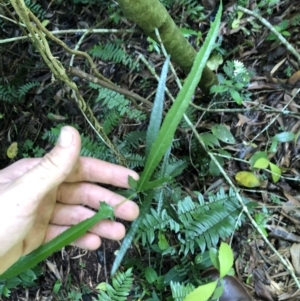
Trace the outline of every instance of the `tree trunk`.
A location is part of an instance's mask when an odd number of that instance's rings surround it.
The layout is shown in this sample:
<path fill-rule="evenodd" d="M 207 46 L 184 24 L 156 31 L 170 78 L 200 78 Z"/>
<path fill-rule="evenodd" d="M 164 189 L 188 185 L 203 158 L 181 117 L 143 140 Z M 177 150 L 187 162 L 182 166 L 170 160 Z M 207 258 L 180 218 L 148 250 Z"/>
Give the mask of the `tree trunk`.
<path fill-rule="evenodd" d="M 155 28 L 158 28 L 162 40 L 167 52 L 171 55 L 171 59 L 186 73 L 189 73 L 193 64 L 196 54 L 195 50 L 188 42 L 182 34 L 165 8 L 158 0 L 117 0 L 125 16 L 140 26 L 147 35 L 156 40 L 157 40 L 155 33 Z M 204 93 L 208 94 L 211 86 L 218 83 L 217 76 L 207 67 L 205 67 L 200 81 L 199 86 Z"/>

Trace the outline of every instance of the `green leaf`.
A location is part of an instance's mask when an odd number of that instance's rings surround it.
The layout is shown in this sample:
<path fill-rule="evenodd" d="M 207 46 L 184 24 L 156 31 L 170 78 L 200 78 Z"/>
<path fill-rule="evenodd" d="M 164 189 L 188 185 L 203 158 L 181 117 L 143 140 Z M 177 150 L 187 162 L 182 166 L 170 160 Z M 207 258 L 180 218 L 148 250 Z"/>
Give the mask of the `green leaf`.
<path fill-rule="evenodd" d="M 295 134 L 291 132 L 283 132 L 278 134 L 273 137 L 273 140 L 280 142 L 286 142 L 293 141 L 295 137 Z"/>
<path fill-rule="evenodd" d="M 212 50 L 215 46 L 215 41 L 218 34 L 220 23 L 222 8 L 221 4 L 219 10 L 214 22 L 213 22 L 203 45 L 196 56 L 192 69 L 187 78 L 174 103 L 166 115 L 158 135 L 152 146 L 143 172 L 139 184 L 139 191 L 143 191 L 145 185 L 146 185 L 168 148 L 171 144 L 178 125 L 182 118 L 182 117 L 190 103 L 200 79 L 207 60 Z"/>
<path fill-rule="evenodd" d="M 157 280 L 158 276 L 156 271 L 152 268 L 151 267 L 147 267 L 145 270 L 145 277 L 147 281 L 147 282 L 151 284 Z"/>
<path fill-rule="evenodd" d="M 40 262 L 48 257 L 53 253 L 59 250 L 68 245 L 83 235 L 93 226 L 98 222 L 104 219 L 111 219 L 114 217 L 114 213 L 113 208 L 104 202 L 100 202 L 100 207 L 98 212 L 93 216 L 71 227 L 47 243 L 41 246 L 26 256 L 21 257 L 18 261 L 2 274 L 0 275 L 0 279 L 5 279 L 9 278 L 14 277 L 25 271 L 34 267 Z"/>
<path fill-rule="evenodd" d="M 256 152 L 254 155 L 253 154 L 249 160 L 249 162 L 252 169 L 256 161 L 260 159 L 260 158 L 264 158 L 264 159 L 268 160 L 268 156 L 266 152 L 262 151 L 258 151 L 260 152 Z"/>
<path fill-rule="evenodd" d="M 214 125 L 212 128 L 212 133 L 220 140 L 224 142 L 229 144 L 233 144 L 236 143 L 234 138 L 230 131 L 228 130 L 226 126 L 219 124 L 221 125 Z"/>
<path fill-rule="evenodd" d="M 241 103 L 242 105 L 243 100 L 240 94 L 240 93 L 233 89 L 230 89 L 230 93 L 232 98 L 234 99 L 236 103 L 240 105 Z"/>
<path fill-rule="evenodd" d="M 219 140 L 218 140 L 216 136 L 210 133 L 207 132 L 205 133 L 200 134 L 200 136 L 206 147 L 214 148 L 214 146 L 220 146 Z"/>
<path fill-rule="evenodd" d="M 144 191 L 151 190 L 161 186 L 166 183 L 172 180 L 172 177 L 170 176 L 166 177 L 164 177 L 147 183 L 144 187 Z"/>
<path fill-rule="evenodd" d="M 235 178 L 238 184 L 245 187 L 250 188 L 259 187 L 260 185 L 260 181 L 254 173 L 246 171 L 241 171 L 236 174 Z"/>
<path fill-rule="evenodd" d="M 156 93 L 156 94 L 153 106 L 151 112 L 150 120 L 146 136 L 146 158 L 148 157 L 149 153 L 154 142 L 155 141 L 158 134 L 162 119 L 163 108 L 165 92 L 167 74 L 168 72 L 168 67 L 170 59 L 170 57 L 168 56 L 163 66 Z"/>
<path fill-rule="evenodd" d="M 234 87 L 237 89 L 242 89 L 245 85 L 242 83 L 237 82 L 237 83 L 234 84 Z"/>
<path fill-rule="evenodd" d="M 209 251 L 210 258 L 212 262 L 214 267 L 219 271 L 220 269 L 218 256 L 218 252 L 217 249 L 213 248 L 212 247 Z"/>
<path fill-rule="evenodd" d="M 270 148 L 269 147 L 269 152 L 272 153 L 276 153 L 278 144 L 278 141 L 277 140 L 273 140 L 273 141 Z"/>
<path fill-rule="evenodd" d="M 214 85 L 210 88 L 210 92 L 211 94 L 214 93 L 223 93 L 228 91 L 229 89 L 229 87 L 224 85 Z"/>
<path fill-rule="evenodd" d="M 213 176 L 218 176 L 220 175 L 220 171 L 219 168 L 213 160 L 211 160 L 209 166 L 209 174 Z M 224 159 L 221 157 L 216 156 L 215 158 L 219 163 L 222 167 L 224 164 Z"/>
<path fill-rule="evenodd" d="M 185 297 L 184 301 L 206 301 L 211 297 L 217 286 L 218 281 L 216 279 L 216 281 L 202 285 L 197 288 Z"/>
<path fill-rule="evenodd" d="M 261 158 L 257 160 L 253 166 L 255 168 L 262 169 L 266 169 L 269 165 L 270 162 L 269 159 L 263 158 Z"/>
<path fill-rule="evenodd" d="M 128 183 L 130 188 L 135 189 L 137 188 L 137 185 L 138 181 L 136 180 L 131 176 L 129 176 L 128 179 Z"/>
<path fill-rule="evenodd" d="M 181 221 L 176 210 L 174 209 L 172 204 L 175 202 L 171 201 L 166 201 L 168 202 L 164 202 L 163 206 L 166 210 L 169 216 L 180 225 L 181 223 Z"/>
<path fill-rule="evenodd" d="M 122 243 L 121 247 L 114 261 L 111 271 L 111 276 L 113 276 L 116 272 L 120 265 L 126 253 L 126 252 L 130 246 L 138 228 L 140 224 L 144 219 L 146 214 L 149 210 L 152 200 L 154 193 L 154 191 L 152 191 L 146 195 L 141 208 L 140 207 L 140 212 L 139 216 L 132 224 L 130 229 L 123 240 Z"/>
<path fill-rule="evenodd" d="M 233 265 L 234 259 L 233 252 L 231 248 L 228 244 L 222 242 L 219 249 L 218 256 L 220 268 L 219 270 L 220 274 L 220 278 L 222 278 L 226 276 L 232 267 Z"/>
<path fill-rule="evenodd" d="M 209 59 L 207 62 L 207 66 L 212 70 L 217 70 L 220 65 L 223 64 L 223 58 L 221 54 L 219 53 L 214 53 Z"/>
<path fill-rule="evenodd" d="M 158 236 L 158 243 L 159 249 L 163 251 L 169 248 L 169 245 L 167 240 L 163 232 L 161 231 L 159 231 Z"/>
<path fill-rule="evenodd" d="M 270 163 L 270 169 L 272 173 L 272 179 L 274 183 L 277 183 L 279 180 L 281 176 L 282 172 L 280 168 L 274 164 L 272 163 Z"/>

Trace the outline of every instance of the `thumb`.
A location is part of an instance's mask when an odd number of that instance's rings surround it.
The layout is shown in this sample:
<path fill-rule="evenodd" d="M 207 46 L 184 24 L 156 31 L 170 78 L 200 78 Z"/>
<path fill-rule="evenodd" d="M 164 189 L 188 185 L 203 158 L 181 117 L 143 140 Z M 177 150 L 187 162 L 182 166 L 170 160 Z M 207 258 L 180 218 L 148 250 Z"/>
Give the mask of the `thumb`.
<path fill-rule="evenodd" d="M 80 153 L 81 143 L 80 136 L 77 130 L 71 127 L 67 126 L 61 129 L 61 132 L 56 145 L 51 151 L 42 158 L 39 163 L 30 170 L 24 174 L 14 182 L 15 188 L 17 190 L 17 186 L 25 188 L 23 194 L 28 201 L 39 203 L 40 199 L 46 195 L 50 191 L 62 183 L 68 176 L 76 166 Z"/>

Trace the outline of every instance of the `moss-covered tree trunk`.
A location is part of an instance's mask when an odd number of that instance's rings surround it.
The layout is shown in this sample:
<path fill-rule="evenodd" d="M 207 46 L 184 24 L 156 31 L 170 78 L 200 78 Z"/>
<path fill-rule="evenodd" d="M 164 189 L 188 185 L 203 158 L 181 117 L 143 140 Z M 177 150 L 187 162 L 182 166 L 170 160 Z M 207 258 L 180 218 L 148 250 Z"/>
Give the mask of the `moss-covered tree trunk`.
<path fill-rule="evenodd" d="M 117 0 L 125 16 L 140 26 L 147 35 L 156 40 L 155 32 L 155 28 L 158 28 L 163 43 L 167 51 L 171 56 L 171 58 L 177 65 L 181 67 L 184 72 L 189 73 L 196 55 L 196 51 L 188 42 L 182 34 L 165 8 L 158 0 Z M 202 77 L 199 86 L 205 94 L 208 94 L 210 87 L 218 82 L 215 74 L 207 67 L 203 71 Z"/>

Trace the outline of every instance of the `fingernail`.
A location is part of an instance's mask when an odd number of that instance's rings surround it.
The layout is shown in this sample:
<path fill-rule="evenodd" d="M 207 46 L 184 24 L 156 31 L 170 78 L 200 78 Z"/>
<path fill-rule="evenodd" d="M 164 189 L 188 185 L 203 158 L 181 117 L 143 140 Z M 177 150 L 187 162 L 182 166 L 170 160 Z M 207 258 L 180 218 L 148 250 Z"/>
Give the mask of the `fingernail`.
<path fill-rule="evenodd" d="M 62 128 L 58 140 L 57 144 L 62 147 L 68 147 L 72 144 L 73 138 L 73 134 L 66 128 Z"/>

